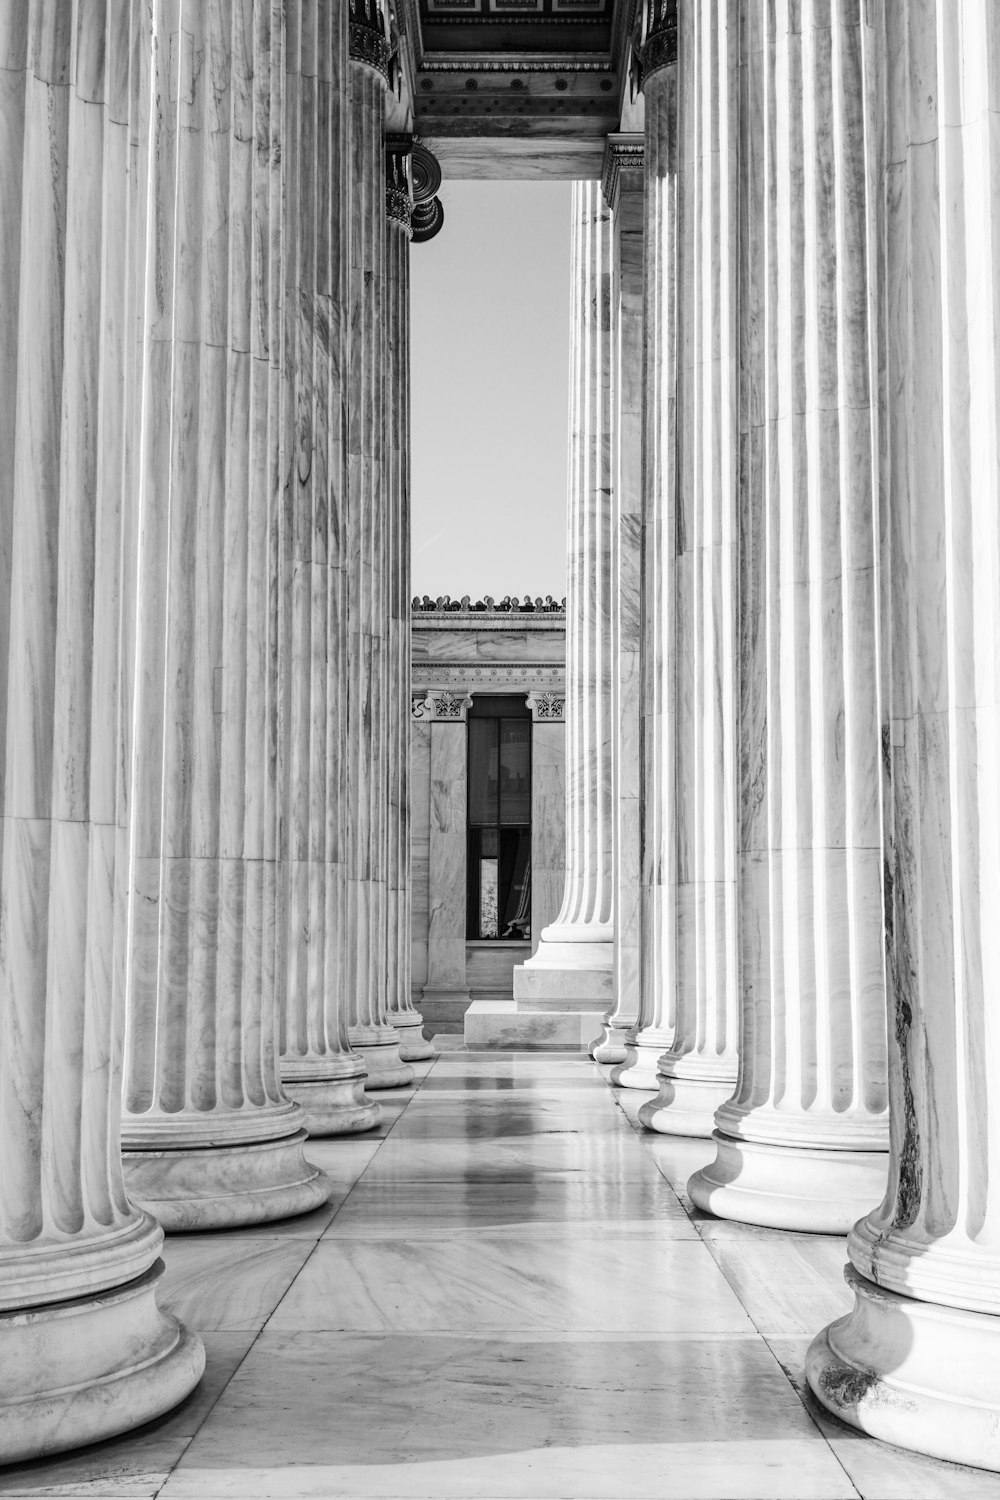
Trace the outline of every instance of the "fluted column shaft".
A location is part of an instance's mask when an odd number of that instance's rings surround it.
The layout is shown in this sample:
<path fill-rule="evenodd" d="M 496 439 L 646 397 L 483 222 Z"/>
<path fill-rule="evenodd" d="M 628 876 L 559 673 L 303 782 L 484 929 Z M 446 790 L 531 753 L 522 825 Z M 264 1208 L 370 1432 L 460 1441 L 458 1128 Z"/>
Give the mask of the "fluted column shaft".
<path fill-rule="evenodd" d="M 878 75 L 886 106 L 884 194 L 879 205 L 885 256 L 878 347 L 885 373 L 881 416 L 883 756 L 891 1130 L 891 1163 L 886 1197 L 855 1227 L 848 1244 L 856 1308 L 813 1342 L 806 1369 L 814 1392 L 838 1416 L 883 1439 L 954 1461 L 1000 1470 L 1000 1068 L 998 902 L 1000 895 L 1000 721 L 1000 477 L 997 464 L 1000 316 L 996 103 L 1000 89 L 1000 19 L 991 0 L 935 0 L 922 6 L 884 6 Z"/>
<path fill-rule="evenodd" d="M 125 381 L 129 319 L 134 310 L 134 264 L 141 245 L 142 205 L 129 174 L 129 130 L 147 104 L 138 6 L 69 7 L 56 0 L 9 0 L 0 13 L 0 447 L 0 1135 L 0 1463 L 21 1460 L 114 1435 L 164 1413 L 193 1389 L 205 1364 L 202 1345 L 155 1305 L 162 1231 L 125 1196 L 119 1145 L 123 987 L 121 897 L 128 860 L 128 764 L 119 672 L 123 632 L 121 560 L 133 497 L 124 470 L 129 405 Z"/>
<path fill-rule="evenodd" d="M 758 0 L 742 4 L 741 139 L 761 146 L 743 153 L 741 181 L 740 506 L 740 902 L 742 1008 L 739 1077 L 734 1097 L 717 1111 L 717 1161 L 691 1181 L 693 1200 L 720 1215 L 795 1229 L 842 1231 L 884 1190 L 888 1122 L 881 920 L 874 460 L 870 328 L 872 122 L 864 106 L 864 66 L 870 33 L 854 3 L 834 12 L 821 0 L 808 0 L 796 21 Z"/>
<path fill-rule="evenodd" d="M 642 423 L 643 419 L 644 283 L 643 238 L 644 225 L 643 136 L 618 135 L 609 137 L 605 153 L 604 192 L 612 212 L 612 289 L 614 424 L 612 447 L 614 471 L 611 572 L 612 668 L 613 948 L 613 1004 L 591 1053 L 598 1062 L 613 1063 L 625 1060 L 627 1035 L 638 1019 L 641 957 L 641 714 Z"/>
<path fill-rule="evenodd" d="M 566 874 L 563 901 L 556 922 L 542 930 L 536 954 L 514 974 L 514 1000 L 564 1005 L 566 1009 L 604 1010 L 611 998 L 613 951 L 613 810 L 611 792 L 611 696 L 613 657 L 611 602 L 611 564 L 613 521 L 613 406 L 612 253 L 611 214 L 596 180 L 572 184 L 570 415 L 568 498 L 566 745 Z"/>
<path fill-rule="evenodd" d="M 676 991 L 674 750 L 672 728 L 674 686 L 676 677 L 676 632 L 671 565 L 677 520 L 675 440 L 676 334 L 677 318 L 676 275 L 677 115 L 676 42 L 660 36 L 651 40 L 656 64 L 644 72 L 645 343 L 643 442 L 643 543 L 641 675 L 642 679 L 642 835 L 641 948 L 639 1015 L 627 1042 L 625 1060 L 611 1074 L 618 1085 L 655 1090 L 657 1060 L 672 1041 Z"/>
<path fill-rule="evenodd" d="M 739 1016 L 736 857 L 736 644 L 737 528 L 733 501 L 738 485 L 736 410 L 736 342 L 738 34 L 729 26 L 729 0 L 707 0 L 683 9 L 678 41 L 678 229 L 677 514 L 672 565 L 676 658 L 672 712 L 676 799 L 676 1021 L 672 1043 L 657 1063 L 658 1096 L 640 1107 L 640 1122 L 664 1133 L 709 1136 L 716 1108 L 728 1098 L 736 1081 Z"/>
<path fill-rule="evenodd" d="M 284 152 L 284 344 L 282 378 L 279 645 L 279 817 L 278 1006 L 282 1029 L 281 1076 L 288 1094 L 304 1107 L 309 1134 L 328 1135 L 366 1130 L 379 1122 L 380 1108 L 364 1094 L 365 1063 L 349 1047 L 345 998 L 346 885 L 345 866 L 347 698 L 345 381 L 349 254 L 349 76 L 347 7 L 318 0 L 294 0 L 287 8 Z"/>
<path fill-rule="evenodd" d="M 388 535 L 390 546 L 389 579 L 390 584 L 388 713 L 389 753 L 387 1020 L 400 1032 L 400 1054 L 405 1062 L 433 1057 L 435 1049 L 423 1036 L 423 1018 L 413 1005 L 411 980 L 410 801 L 411 676 L 410 365 L 410 220 L 412 201 L 409 177 L 410 137 L 395 137 L 386 148 L 387 275 L 386 338 L 387 364 Z"/>
<path fill-rule="evenodd" d="M 348 694 L 347 863 L 347 958 L 346 995 L 351 1045 L 363 1057 L 373 1088 L 409 1083 L 414 1073 L 400 1058 L 398 1031 L 387 1021 L 390 808 L 389 737 L 394 710 L 389 683 L 390 551 L 386 317 L 387 307 L 386 240 L 386 188 L 384 146 L 386 76 L 379 64 L 388 61 L 373 10 L 370 24 L 352 21 L 350 77 L 351 125 L 351 217 L 347 555 Z M 375 62 L 361 60 L 374 47 Z"/>
<path fill-rule="evenodd" d="M 278 475 L 282 280 L 281 149 L 283 8 L 240 0 L 153 6 L 152 106 L 141 150 L 148 165 L 149 224 L 144 302 L 141 448 L 138 459 L 137 618 L 135 680 L 123 1143 L 128 1188 L 171 1229 L 246 1223 L 304 1211 L 324 1201 L 329 1187 L 302 1155 L 302 1112 L 283 1094 L 278 1077 L 276 992 L 277 666 Z"/>

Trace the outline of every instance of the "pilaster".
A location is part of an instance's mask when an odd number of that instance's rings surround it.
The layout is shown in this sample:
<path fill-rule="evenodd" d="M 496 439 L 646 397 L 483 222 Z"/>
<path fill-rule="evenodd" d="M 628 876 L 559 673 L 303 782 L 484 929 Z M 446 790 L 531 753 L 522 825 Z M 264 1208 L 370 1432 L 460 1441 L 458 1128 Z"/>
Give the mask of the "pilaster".
<path fill-rule="evenodd" d="M 516 1008 L 595 1012 L 605 1010 L 611 995 L 613 946 L 612 891 L 611 708 L 612 369 L 611 216 L 596 181 L 573 185 L 571 424 L 568 511 L 569 543 L 567 609 L 566 772 L 566 874 L 563 901 L 557 920 L 541 932 L 536 954 L 513 972 Z"/>
<path fill-rule="evenodd" d="M 427 975 L 422 998 L 431 1005 L 469 1004 L 470 995 L 466 974 L 467 895 L 466 888 L 467 843 L 467 714 L 473 700 L 465 691 L 431 690 L 423 697 L 414 695 L 412 705 L 413 717 L 429 727 L 430 808 L 428 850 L 428 881 Z"/>
<path fill-rule="evenodd" d="M 277 444 L 281 409 L 281 167 L 283 32 L 253 0 L 224 0 L 216 12 L 190 7 L 183 39 L 151 48 L 150 118 L 139 148 L 148 164 L 148 268 L 142 317 L 143 359 L 141 441 L 136 468 L 137 497 L 135 692 L 127 713 L 134 728 L 127 945 L 127 1015 L 122 1140 L 127 1190 L 170 1230 L 232 1226 L 304 1213 L 325 1201 L 330 1185 L 304 1158 L 303 1111 L 284 1094 L 279 1081 L 275 958 L 279 881 L 277 850 L 278 627 L 273 580 L 278 574 Z"/>
<path fill-rule="evenodd" d="M 888 1137 L 878 754 L 876 496 L 871 345 L 872 185 L 876 160 L 872 117 L 865 107 L 865 65 L 872 30 L 811 0 L 795 21 L 758 0 L 743 0 L 740 140 L 762 145 L 743 154 L 740 202 L 740 584 L 739 588 L 741 1029 L 736 1093 L 716 1112 L 716 1160 L 693 1178 L 688 1188 L 697 1206 L 722 1216 L 789 1229 L 842 1233 L 885 1189 Z"/>
<path fill-rule="evenodd" d="M 281 1037 L 280 1075 L 287 1094 L 302 1106 L 309 1134 L 327 1136 L 370 1129 L 379 1122 L 380 1108 L 365 1095 L 366 1065 L 350 1048 L 344 999 L 346 922 L 346 771 L 347 697 L 345 432 L 343 374 L 346 362 L 349 242 L 346 216 L 327 207 L 349 200 L 348 16 L 346 8 L 315 0 L 293 0 L 288 7 L 284 116 L 284 348 L 282 364 L 280 566 L 278 637 L 279 880 L 277 989 Z"/>
<path fill-rule="evenodd" d="M 122 552 L 134 524 L 129 425 L 135 363 L 131 332 L 144 262 L 144 202 L 130 163 L 130 139 L 149 107 L 140 65 L 130 79 L 130 26 L 135 26 L 136 56 L 149 56 L 143 11 L 67 10 L 60 0 L 10 0 L 0 20 L 0 174 L 4 183 L 0 260 L 0 835 L 0 1463 L 22 1461 L 114 1436 L 167 1413 L 197 1385 L 206 1361 L 201 1341 L 157 1307 L 162 1229 L 125 1195 L 119 1141 L 124 976 L 121 945 L 128 852 L 129 720 L 123 700 L 133 600 L 123 596 Z"/>
<path fill-rule="evenodd" d="M 807 1355 L 807 1378 L 819 1401 L 841 1419 L 883 1440 L 952 1461 L 1000 1471 L 1000 1200 L 1000 1029 L 998 1025 L 1000 853 L 998 778 L 1000 678 L 1000 482 L 997 469 L 1000 260 L 996 230 L 996 102 L 1000 85 L 1000 33 L 992 0 L 936 0 L 922 6 L 886 6 L 863 40 L 880 46 L 873 70 L 886 103 L 885 169 L 876 210 L 885 258 L 879 298 L 881 559 L 886 952 L 889 1007 L 890 1170 L 886 1195 L 855 1227 L 847 1241 L 854 1309 L 818 1336 Z"/>

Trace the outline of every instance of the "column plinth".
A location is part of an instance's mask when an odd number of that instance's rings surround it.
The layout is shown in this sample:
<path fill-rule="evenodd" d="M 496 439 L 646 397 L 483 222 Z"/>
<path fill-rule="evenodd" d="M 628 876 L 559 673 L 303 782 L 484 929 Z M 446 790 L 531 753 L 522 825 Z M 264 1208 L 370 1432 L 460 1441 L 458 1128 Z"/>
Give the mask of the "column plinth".
<path fill-rule="evenodd" d="M 743 0 L 739 46 L 731 36 L 727 52 L 741 73 L 739 140 L 768 143 L 741 160 L 738 236 L 740 310 L 738 680 L 740 1019 L 739 1071 L 734 1094 L 716 1113 L 716 1160 L 691 1179 L 688 1192 L 699 1208 L 724 1216 L 794 1230 L 841 1233 L 885 1190 L 888 1139 L 880 826 L 875 400 L 871 358 L 871 211 L 876 130 L 864 103 L 867 29 L 811 3 L 802 7 L 801 26 L 756 0 Z"/>
<path fill-rule="evenodd" d="M 137 530 L 129 554 L 138 606 L 133 651 L 131 856 L 128 885 L 127 988 L 122 1148 L 126 1185 L 168 1230 L 211 1229 L 261 1222 L 311 1210 L 327 1200 L 331 1185 L 303 1156 L 303 1113 L 282 1091 L 278 1074 L 278 971 L 284 886 L 279 841 L 279 627 L 274 580 L 282 575 L 278 443 L 282 406 L 282 173 L 283 67 L 279 34 L 254 0 L 224 0 L 219 14 L 190 10 L 191 53 L 203 61 L 180 90 L 171 79 L 171 48 L 152 49 L 151 118 L 138 147 L 148 174 L 146 282 L 142 313 L 142 415 L 137 463 Z M 221 126 L 216 112 L 221 89 L 233 103 Z"/>
<path fill-rule="evenodd" d="M 595 1012 L 595 1030 L 613 998 L 613 904 L 611 758 L 612 631 L 611 627 L 612 455 L 612 339 L 611 216 L 597 181 L 573 184 L 570 470 L 568 488 L 567 663 L 566 692 L 566 876 L 562 907 L 555 922 L 541 930 L 535 954 L 512 975 L 515 1009 Z"/>
<path fill-rule="evenodd" d="M 0 267 L 0 689 L 0 1463 L 26 1461 L 121 1434 L 166 1413 L 193 1390 L 205 1366 L 202 1342 L 157 1307 L 162 1229 L 127 1199 L 119 1149 L 124 976 L 121 941 L 128 860 L 129 759 L 122 682 L 128 671 L 132 600 L 122 580 L 122 550 L 134 524 L 131 423 L 137 374 L 132 332 L 143 279 L 145 206 L 129 143 L 142 132 L 150 101 L 139 79 L 152 48 L 146 7 L 82 7 L 70 16 L 61 0 L 9 0 L 0 22 L 4 57 L 0 95 L 0 177 L 4 181 Z"/>
<path fill-rule="evenodd" d="M 934 0 L 922 6 L 887 6 L 866 37 L 870 74 L 888 102 L 876 214 L 881 250 L 876 347 L 884 394 L 880 423 L 884 867 L 891 1151 L 887 1192 L 849 1234 L 847 1280 L 856 1300 L 851 1312 L 818 1335 L 807 1355 L 807 1380 L 819 1401 L 842 1420 L 880 1439 L 948 1460 L 1000 1471 L 1000 1067 L 998 901 L 1000 894 L 1000 800 L 997 771 L 1000 736 L 1000 478 L 997 471 L 1000 309 L 1000 252 L 995 231 L 995 107 L 1000 77 L 1000 39 L 992 0 Z"/>

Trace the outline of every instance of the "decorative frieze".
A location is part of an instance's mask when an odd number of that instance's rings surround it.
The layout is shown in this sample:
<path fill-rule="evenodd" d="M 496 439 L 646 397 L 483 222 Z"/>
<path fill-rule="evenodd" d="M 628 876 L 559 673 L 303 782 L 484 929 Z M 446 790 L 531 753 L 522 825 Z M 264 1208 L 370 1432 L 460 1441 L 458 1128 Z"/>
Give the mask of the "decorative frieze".
<path fill-rule="evenodd" d="M 499 600 L 487 595 L 481 600 L 473 602 L 470 596 L 462 596 L 459 600 L 447 595 L 432 598 L 426 595 L 412 599 L 412 610 L 416 613 L 506 614 L 521 613 L 566 614 L 566 597 L 556 601 L 551 595 L 539 596 L 533 599 L 527 593 L 520 602 L 517 596 L 505 596 Z"/>

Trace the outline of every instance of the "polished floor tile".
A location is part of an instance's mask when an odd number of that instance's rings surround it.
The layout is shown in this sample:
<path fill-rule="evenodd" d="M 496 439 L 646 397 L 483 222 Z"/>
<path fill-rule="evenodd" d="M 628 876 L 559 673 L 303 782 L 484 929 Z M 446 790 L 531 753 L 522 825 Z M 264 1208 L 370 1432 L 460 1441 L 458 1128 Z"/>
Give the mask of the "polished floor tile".
<path fill-rule="evenodd" d="M 753 1325 L 730 1286 L 699 1241 L 634 1238 L 628 1235 L 581 1236 L 574 1227 L 559 1237 L 521 1241 L 481 1233 L 454 1240 L 394 1240 L 326 1239 L 316 1248 L 268 1323 L 271 1330 L 503 1332 L 513 1330 L 561 1330 L 636 1333 L 754 1333 Z M 610 1267 L 620 1285 L 643 1289 L 640 1296 L 620 1299 L 607 1293 Z"/>
<path fill-rule="evenodd" d="M 449 1238 L 482 1232 L 530 1237 L 562 1235 L 569 1226 L 575 1233 L 593 1236 L 619 1232 L 697 1239 L 697 1233 L 670 1187 L 656 1174 L 637 1181 L 594 1180 L 574 1173 L 548 1174 L 543 1181 L 507 1181 L 499 1193 L 494 1182 L 474 1180 L 390 1182 L 362 1179 L 327 1228 L 323 1237 Z"/>
<path fill-rule="evenodd" d="M 758 1339 L 471 1338 L 268 1333 L 262 1336 L 163 1491 L 164 1500 L 176 1497 L 294 1495 L 302 1496 L 523 1497 L 728 1496 L 836 1500 L 856 1493 L 766 1347 Z M 266 1405 L 276 1414 L 265 1433 L 256 1414 Z"/>
<path fill-rule="evenodd" d="M 500 1140 L 496 1139 L 442 1141 L 406 1140 L 390 1135 L 366 1172 L 366 1181 L 450 1180 L 476 1174 L 487 1180 L 500 1182 L 508 1179 L 533 1180 L 543 1173 L 575 1171 L 593 1179 L 642 1180 L 656 1164 L 644 1160 L 631 1137 L 594 1134 Z"/>
<path fill-rule="evenodd" d="M 854 1303 L 843 1276 L 846 1259 L 846 1239 L 806 1234 L 793 1235 L 773 1231 L 748 1238 L 717 1238 L 704 1240 L 712 1255 L 763 1336 L 810 1334 L 848 1312 Z"/>
<path fill-rule="evenodd" d="M 255 1233 L 229 1232 L 216 1234 L 178 1235 L 167 1237 L 162 1254 L 166 1267 L 159 1301 L 177 1317 L 199 1331 L 259 1331 L 315 1249 L 313 1241 Z"/>

